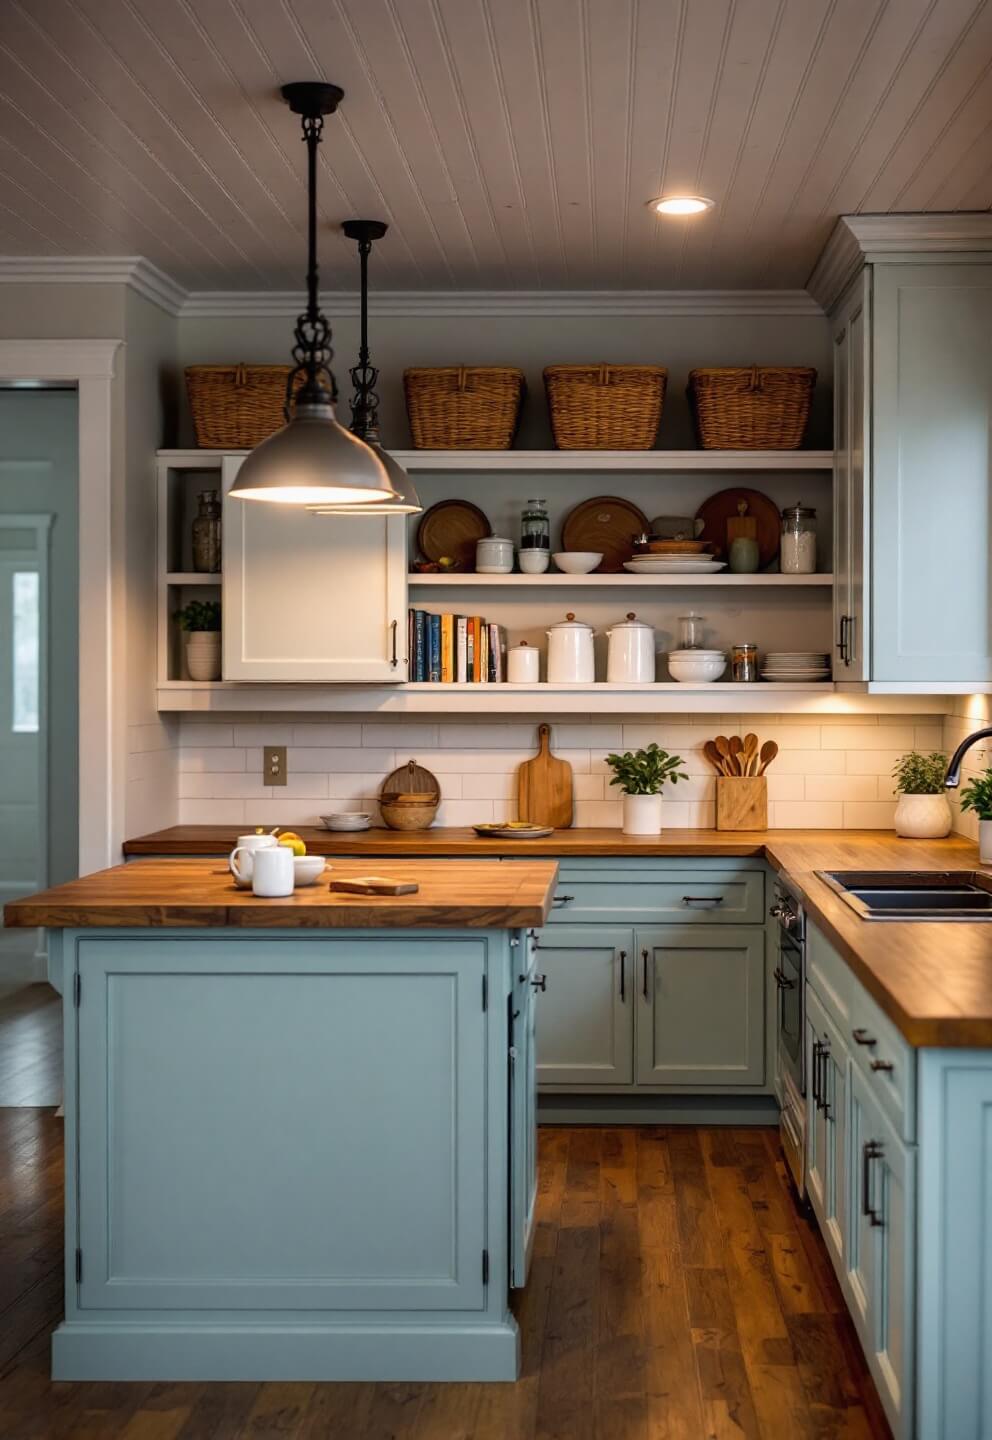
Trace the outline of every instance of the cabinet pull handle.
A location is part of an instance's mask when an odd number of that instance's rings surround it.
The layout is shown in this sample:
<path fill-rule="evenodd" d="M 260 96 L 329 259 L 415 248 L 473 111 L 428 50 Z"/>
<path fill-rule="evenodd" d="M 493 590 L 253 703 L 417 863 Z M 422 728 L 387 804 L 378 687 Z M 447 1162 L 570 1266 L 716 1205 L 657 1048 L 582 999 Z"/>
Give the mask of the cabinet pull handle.
<path fill-rule="evenodd" d="M 845 664 L 848 664 L 850 658 L 848 652 L 847 635 L 851 617 L 843 614 L 840 618 L 840 629 L 837 646 L 840 660 Z"/>
<path fill-rule="evenodd" d="M 564 895 L 554 895 L 552 903 L 553 908 L 560 908 L 574 901 L 575 896 L 566 894 Z"/>
<path fill-rule="evenodd" d="M 710 907 L 716 907 L 723 902 L 724 896 L 707 897 L 687 895 L 682 895 L 681 902 L 684 906 L 688 906 L 698 905 Z"/>
<path fill-rule="evenodd" d="M 870 1069 L 874 1072 L 892 1072 L 894 1068 L 893 1062 L 879 1059 L 872 1059 L 870 1062 Z"/>
<path fill-rule="evenodd" d="M 542 992 L 546 992 L 547 986 L 547 974 L 539 973 L 533 976 L 530 983 L 534 989 Z"/>
<path fill-rule="evenodd" d="M 642 992 L 644 1000 L 648 1000 L 648 972 L 649 952 L 645 947 L 641 953 L 643 969 L 642 982 Z"/>
<path fill-rule="evenodd" d="M 881 1157 L 883 1148 L 880 1142 L 872 1140 L 864 1142 L 862 1149 L 862 1214 L 869 1219 L 872 1227 L 882 1227 L 883 1219 L 873 1208 L 871 1202 L 871 1164 L 874 1159 Z"/>
<path fill-rule="evenodd" d="M 391 667 L 396 668 L 398 665 L 397 644 L 398 626 L 398 621 L 394 618 L 391 622 L 391 640 L 392 646 Z"/>
<path fill-rule="evenodd" d="M 820 1050 L 821 1080 L 820 1090 L 821 1098 L 821 1108 L 827 1121 L 831 1118 L 831 1109 L 827 1093 L 827 1065 L 830 1058 L 830 1050 L 829 1045 L 821 1043 Z"/>
<path fill-rule="evenodd" d="M 795 982 L 785 975 L 780 967 L 776 967 L 773 974 L 779 989 L 784 990 L 795 988 Z"/>
<path fill-rule="evenodd" d="M 813 1100 L 818 1111 L 821 1107 L 821 1103 L 819 1091 L 819 1066 L 821 1046 L 819 1041 L 814 1041 L 813 1046 L 812 1071 L 811 1084 Z"/>
<path fill-rule="evenodd" d="M 619 952 L 619 967 L 620 971 L 619 990 L 620 1001 L 624 1004 L 626 996 L 626 966 L 627 952 L 621 949 Z"/>
<path fill-rule="evenodd" d="M 864 1027 L 859 1027 L 852 1030 L 852 1037 L 859 1046 L 874 1047 L 877 1042 L 875 1038 Z"/>

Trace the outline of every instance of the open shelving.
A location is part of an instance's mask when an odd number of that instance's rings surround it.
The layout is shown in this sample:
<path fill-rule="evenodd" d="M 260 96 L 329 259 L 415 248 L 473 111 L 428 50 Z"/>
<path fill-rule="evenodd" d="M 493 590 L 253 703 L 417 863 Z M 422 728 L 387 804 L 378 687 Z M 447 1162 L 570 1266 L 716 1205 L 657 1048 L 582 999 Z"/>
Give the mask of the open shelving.
<path fill-rule="evenodd" d="M 491 575 L 470 572 L 442 573 L 412 572 L 408 578 L 409 588 L 426 589 L 468 588 L 527 589 L 648 589 L 658 587 L 681 588 L 743 586 L 766 588 L 771 586 L 801 588 L 833 586 L 833 575 L 828 573 L 795 576 L 781 573 L 735 574 L 724 572 L 713 574 L 670 574 L 649 576 L 624 573 L 573 575 L 559 573 Z"/>

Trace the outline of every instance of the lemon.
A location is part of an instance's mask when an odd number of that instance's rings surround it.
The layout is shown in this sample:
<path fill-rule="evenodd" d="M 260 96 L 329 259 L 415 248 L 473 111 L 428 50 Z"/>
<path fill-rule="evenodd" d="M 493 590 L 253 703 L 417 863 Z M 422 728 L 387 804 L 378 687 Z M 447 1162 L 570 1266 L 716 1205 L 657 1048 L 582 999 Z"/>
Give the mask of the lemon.
<path fill-rule="evenodd" d="M 302 856 L 307 853 L 306 844 L 298 835 L 293 832 L 285 832 L 278 837 L 278 844 L 283 845 L 291 849 L 294 856 Z"/>

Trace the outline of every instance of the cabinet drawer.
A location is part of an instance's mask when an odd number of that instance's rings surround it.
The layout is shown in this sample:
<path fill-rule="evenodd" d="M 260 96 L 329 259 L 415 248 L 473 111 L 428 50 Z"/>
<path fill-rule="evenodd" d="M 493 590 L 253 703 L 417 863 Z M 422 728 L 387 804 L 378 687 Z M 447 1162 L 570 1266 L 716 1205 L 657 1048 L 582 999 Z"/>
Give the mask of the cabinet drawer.
<path fill-rule="evenodd" d="M 685 870 L 639 875 L 626 866 L 610 869 L 573 871 L 566 865 L 560 869 L 550 923 L 611 922 L 642 924 L 702 922 L 708 924 L 760 924 L 764 922 L 764 875 L 762 871 L 714 870 Z"/>
<path fill-rule="evenodd" d="M 844 1033 L 854 1064 L 864 1075 L 869 1089 L 904 1141 L 914 1142 L 916 1129 L 916 1052 L 859 983 L 854 980 L 851 1007 L 850 1025 Z"/>
<path fill-rule="evenodd" d="M 806 933 L 806 956 L 807 978 L 830 1017 L 838 1026 L 847 1041 L 852 1024 L 851 1011 L 854 992 L 860 987 L 848 965 L 813 923 L 808 921 Z"/>

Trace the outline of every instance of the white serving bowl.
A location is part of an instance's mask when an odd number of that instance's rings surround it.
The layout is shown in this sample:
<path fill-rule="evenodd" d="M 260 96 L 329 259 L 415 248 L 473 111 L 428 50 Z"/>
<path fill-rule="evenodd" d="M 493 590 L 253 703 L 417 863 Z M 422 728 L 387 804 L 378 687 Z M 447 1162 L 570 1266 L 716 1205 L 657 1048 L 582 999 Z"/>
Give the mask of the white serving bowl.
<path fill-rule="evenodd" d="M 719 679 L 725 671 L 727 662 L 725 654 L 721 652 L 711 653 L 694 651 L 678 653 L 670 652 L 668 658 L 668 667 L 673 679 L 682 683 L 711 683 Z"/>
<path fill-rule="evenodd" d="M 586 574 L 592 572 L 603 559 L 602 553 L 590 552 L 556 552 L 552 557 L 557 568 L 561 571 L 568 574 Z"/>
<path fill-rule="evenodd" d="M 326 868 L 326 861 L 323 856 L 311 855 L 293 856 L 294 866 L 294 882 L 297 887 L 310 885 L 314 884 Z"/>

